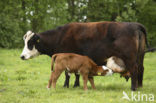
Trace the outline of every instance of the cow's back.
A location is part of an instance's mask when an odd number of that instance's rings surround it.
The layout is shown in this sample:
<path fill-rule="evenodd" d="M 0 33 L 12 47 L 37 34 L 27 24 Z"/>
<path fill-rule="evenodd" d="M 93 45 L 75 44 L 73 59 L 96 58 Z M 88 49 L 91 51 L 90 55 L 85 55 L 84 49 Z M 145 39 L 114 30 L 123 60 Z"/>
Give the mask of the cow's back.
<path fill-rule="evenodd" d="M 60 42 L 60 51 L 67 52 L 72 52 L 80 54 L 86 55 L 92 58 L 96 63 L 101 64 L 104 60 L 105 59 L 113 55 L 117 55 L 118 56 L 122 55 L 122 52 L 125 55 L 127 55 L 127 53 L 135 51 L 133 46 L 135 46 L 135 38 L 136 34 L 135 33 L 138 29 L 138 27 L 136 23 L 120 22 L 93 22 L 89 23 L 71 23 L 65 26 L 68 26 L 68 29 L 63 36 L 62 40 Z M 129 45 L 131 47 L 126 47 Z"/>
<path fill-rule="evenodd" d="M 123 57 L 128 58 L 129 56 L 128 54 L 132 52 L 135 53 L 132 55 L 136 54 L 136 35 L 138 34 L 135 32 L 140 30 L 139 28 L 140 24 L 136 23 L 122 22 L 90 22 L 88 23 L 73 23 L 67 24 L 54 30 L 43 33 L 44 35 L 42 35 L 46 42 L 49 41 L 47 44 L 50 45 L 46 48 L 48 48 L 49 52 L 50 55 L 56 53 L 75 53 L 83 55 L 86 55 L 93 59 L 98 65 L 101 65 L 105 62 L 103 61 L 113 55 L 121 58 Z M 48 35 L 54 35 L 51 37 Z"/>

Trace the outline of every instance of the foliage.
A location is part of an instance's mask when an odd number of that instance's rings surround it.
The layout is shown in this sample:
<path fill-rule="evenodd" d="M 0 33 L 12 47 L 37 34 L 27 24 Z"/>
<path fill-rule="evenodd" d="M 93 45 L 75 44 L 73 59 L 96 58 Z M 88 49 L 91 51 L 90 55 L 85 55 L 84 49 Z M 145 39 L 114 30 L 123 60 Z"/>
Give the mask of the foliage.
<path fill-rule="evenodd" d="M 34 32 L 41 32 L 49 29 L 53 29 L 58 26 L 60 26 L 67 23 L 74 22 L 85 22 L 108 21 L 119 21 L 138 22 L 142 23 L 147 28 L 148 34 L 148 39 L 150 43 L 152 46 L 156 46 L 156 37 L 155 39 L 156 33 L 156 11 L 156 1 L 154 0 L 1 0 L 0 3 L 0 47 L 7 48 L 18 48 L 23 47 L 23 43 L 22 36 L 27 32 L 25 31 L 31 30 Z"/>
<path fill-rule="evenodd" d="M 148 0 L 148 3 L 147 0 L 145 0 L 144 3 L 146 1 L 146 5 L 145 3 L 142 5 L 141 6 L 141 10 L 137 10 L 139 11 L 138 16 L 138 22 L 142 23 L 143 24 L 144 24 L 147 29 L 148 33 L 148 40 L 150 41 L 150 45 L 155 46 L 156 46 L 156 12 L 153 11 L 156 11 L 156 1 L 152 0 Z M 142 2 L 143 2 L 142 0 L 139 1 Z M 138 6 L 140 6 L 139 4 Z"/>

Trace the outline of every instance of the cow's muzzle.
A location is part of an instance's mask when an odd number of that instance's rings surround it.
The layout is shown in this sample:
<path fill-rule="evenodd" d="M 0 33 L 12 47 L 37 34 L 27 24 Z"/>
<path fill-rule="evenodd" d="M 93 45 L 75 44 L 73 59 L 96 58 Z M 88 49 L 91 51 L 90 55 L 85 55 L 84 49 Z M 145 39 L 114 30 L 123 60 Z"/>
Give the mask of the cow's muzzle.
<path fill-rule="evenodd" d="M 22 61 L 23 60 L 27 60 L 25 58 L 25 56 L 21 56 Z"/>

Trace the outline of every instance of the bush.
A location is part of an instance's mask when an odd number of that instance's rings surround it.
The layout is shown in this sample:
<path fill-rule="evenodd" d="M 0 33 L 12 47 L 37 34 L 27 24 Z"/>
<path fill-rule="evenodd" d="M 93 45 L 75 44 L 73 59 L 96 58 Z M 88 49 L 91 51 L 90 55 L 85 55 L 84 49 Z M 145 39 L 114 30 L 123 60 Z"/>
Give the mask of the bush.
<path fill-rule="evenodd" d="M 1 27 L 0 32 L 0 47 L 7 48 L 17 48 L 22 46 L 22 35 L 20 35 L 24 33 L 20 30 L 20 29 L 19 25 L 18 20 L 12 19 L 4 14 L 0 14 L 0 21 L 1 19 L 0 24 L 0 29 Z"/>

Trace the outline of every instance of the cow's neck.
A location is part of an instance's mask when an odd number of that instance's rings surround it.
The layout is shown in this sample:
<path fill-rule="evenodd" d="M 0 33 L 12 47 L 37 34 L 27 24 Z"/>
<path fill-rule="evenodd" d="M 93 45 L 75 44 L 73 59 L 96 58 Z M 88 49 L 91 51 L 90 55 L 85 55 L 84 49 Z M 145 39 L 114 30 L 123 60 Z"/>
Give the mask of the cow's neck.
<path fill-rule="evenodd" d="M 52 56 L 55 52 L 56 54 L 57 44 L 57 35 L 56 37 L 57 33 L 50 34 L 46 34 L 42 33 L 40 34 L 39 35 L 41 40 L 39 41 L 41 42 L 39 46 L 39 52 L 40 50 L 41 54 L 46 54 L 44 55 Z"/>

